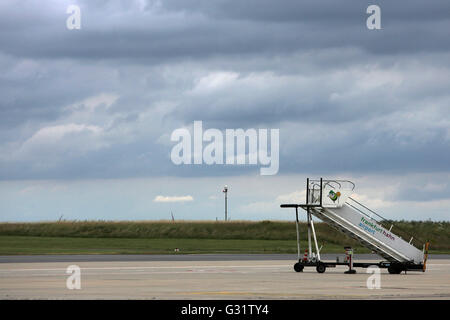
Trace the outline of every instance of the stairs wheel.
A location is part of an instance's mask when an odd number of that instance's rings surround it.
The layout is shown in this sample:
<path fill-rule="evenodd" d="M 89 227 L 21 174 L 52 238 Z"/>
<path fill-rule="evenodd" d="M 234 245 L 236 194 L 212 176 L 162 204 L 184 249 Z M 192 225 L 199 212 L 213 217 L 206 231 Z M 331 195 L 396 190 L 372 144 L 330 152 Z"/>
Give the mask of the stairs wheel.
<path fill-rule="evenodd" d="M 294 266 L 294 270 L 297 272 L 302 272 L 304 268 L 304 266 L 299 263 L 295 263 Z"/>
<path fill-rule="evenodd" d="M 388 268 L 388 272 L 391 274 L 400 274 L 402 270 L 400 268 L 391 266 L 389 267 Z"/>
<path fill-rule="evenodd" d="M 318 264 L 320 265 L 317 265 L 316 270 L 318 273 L 324 273 L 326 269 L 326 266 L 322 264 Z"/>

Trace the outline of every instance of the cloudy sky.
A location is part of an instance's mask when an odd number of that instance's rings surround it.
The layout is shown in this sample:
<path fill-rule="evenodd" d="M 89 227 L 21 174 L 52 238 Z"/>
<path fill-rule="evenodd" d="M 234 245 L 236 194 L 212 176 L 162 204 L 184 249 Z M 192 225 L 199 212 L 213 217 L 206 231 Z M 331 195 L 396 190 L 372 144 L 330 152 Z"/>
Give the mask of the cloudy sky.
<path fill-rule="evenodd" d="M 293 219 L 292 212 L 279 209 L 280 202 L 302 202 L 306 176 L 350 179 L 356 183 L 355 197 L 391 219 L 450 220 L 450 1 L 367 1 L 231 0 L 15 1 L 5 0 L 0 2 L 0 221 L 29 221 L 65 219 L 97 219 L 116 220 L 139 219 L 170 219 L 172 211 L 176 219 L 223 219 L 223 185 L 229 185 L 229 214 L 232 219 Z M 170 157 L 174 142 L 170 140 L 171 133 L 178 128 L 191 129 L 195 120 L 201 120 L 205 129 L 280 129 L 280 167 L 277 176 L 260 176 L 259 166 L 175 165 Z M 366 7 L 376 3 L 381 9 L 381 30 L 368 30 Z M 81 11 L 81 30 L 69 30 L 66 25 L 68 5 L 77 4 Z"/>

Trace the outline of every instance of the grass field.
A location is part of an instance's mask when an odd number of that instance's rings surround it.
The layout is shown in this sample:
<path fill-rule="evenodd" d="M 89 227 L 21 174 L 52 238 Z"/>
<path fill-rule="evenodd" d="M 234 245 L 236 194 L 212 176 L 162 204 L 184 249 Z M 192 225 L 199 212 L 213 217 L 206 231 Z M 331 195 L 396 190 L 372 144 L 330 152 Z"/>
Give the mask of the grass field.
<path fill-rule="evenodd" d="M 23 223 L 0 223 L 0 255 L 29 254 L 172 254 L 175 248 L 179 248 L 181 253 L 296 253 L 295 223 L 291 222 L 271 221 L 254 222 L 244 221 L 224 222 L 198 221 L 173 222 L 169 221 L 126 221 L 118 222 L 96 221 L 63 221 L 57 222 Z M 414 222 L 396 221 L 393 226 L 403 232 L 414 235 L 416 239 L 431 240 L 431 253 L 450 253 L 450 222 Z M 354 247 L 357 254 L 370 252 L 354 240 L 340 233 L 323 223 L 316 223 L 317 236 L 323 253 L 343 253 L 343 246 L 349 245 Z M 307 230 L 306 224 L 300 223 L 301 247 L 305 249 Z"/>
<path fill-rule="evenodd" d="M 11 236 L 0 236 L 0 255 L 58 254 L 175 254 L 174 248 L 180 248 L 179 254 L 205 253 L 296 253 L 296 242 L 292 240 L 229 240 L 207 239 L 144 239 L 114 238 L 80 238 L 58 237 L 33 237 Z M 341 246 L 337 247 L 332 245 L 323 250 L 324 253 L 331 252 L 344 252 Z M 305 248 L 306 243 L 302 243 L 302 248 Z M 365 250 L 359 253 L 370 252 Z"/>

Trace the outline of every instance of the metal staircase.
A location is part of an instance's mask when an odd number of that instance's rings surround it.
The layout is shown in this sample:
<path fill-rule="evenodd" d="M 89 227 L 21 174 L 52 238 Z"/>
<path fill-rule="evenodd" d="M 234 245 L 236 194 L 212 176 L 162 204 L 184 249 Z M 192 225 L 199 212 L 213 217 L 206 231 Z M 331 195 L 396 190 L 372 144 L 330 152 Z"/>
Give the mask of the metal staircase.
<path fill-rule="evenodd" d="M 320 263 L 320 253 L 317 243 L 312 216 L 316 217 L 341 232 L 357 240 L 363 245 L 397 266 L 397 269 L 408 270 L 425 269 L 424 253 L 413 245 L 413 236 L 408 241 L 393 232 L 393 225 L 381 216 L 358 201 L 350 197 L 355 186 L 352 182 L 343 180 L 307 180 L 306 204 L 284 204 L 280 207 L 296 207 L 297 237 L 299 262 L 300 260 L 300 247 L 298 229 L 298 213 L 297 208 L 301 208 L 307 211 L 309 251 L 308 262 L 313 262 L 315 266 Z M 311 235 L 312 230 L 317 255 L 312 254 Z M 389 267 L 390 263 L 379 265 Z M 329 262 L 327 266 L 334 266 Z"/>

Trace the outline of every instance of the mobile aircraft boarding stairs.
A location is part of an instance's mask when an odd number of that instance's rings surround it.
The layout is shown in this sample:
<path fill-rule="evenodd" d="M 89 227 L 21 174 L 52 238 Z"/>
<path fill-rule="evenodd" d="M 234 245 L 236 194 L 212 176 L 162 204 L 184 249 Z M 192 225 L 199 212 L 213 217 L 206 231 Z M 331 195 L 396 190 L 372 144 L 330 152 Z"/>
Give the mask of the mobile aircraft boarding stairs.
<path fill-rule="evenodd" d="M 417 249 L 413 244 L 414 237 L 403 239 L 398 235 L 393 233 L 393 225 L 376 213 L 351 197 L 355 186 L 353 182 L 344 180 L 321 180 L 313 180 L 307 179 L 306 198 L 306 204 L 282 204 L 281 208 L 295 208 L 296 213 L 297 248 L 299 261 L 294 266 L 295 271 L 299 272 L 303 271 L 304 267 L 314 266 L 319 273 L 324 273 L 327 267 L 335 267 L 339 265 L 346 265 L 350 267 L 348 273 L 354 273 L 353 267 L 362 267 L 377 266 L 381 268 L 388 268 L 389 273 L 396 274 L 406 271 L 425 271 L 429 243 L 423 244 L 423 250 Z M 327 262 L 321 260 L 314 225 L 312 218 L 313 215 L 338 230 L 357 240 L 364 246 L 370 249 L 386 260 L 376 263 L 354 263 L 351 257 L 345 261 Z M 301 257 L 298 212 L 299 207 L 307 211 L 308 237 L 308 249 L 303 259 Z M 314 240 L 315 254 L 312 249 L 311 234 Z M 396 227 L 395 233 L 401 232 Z"/>

